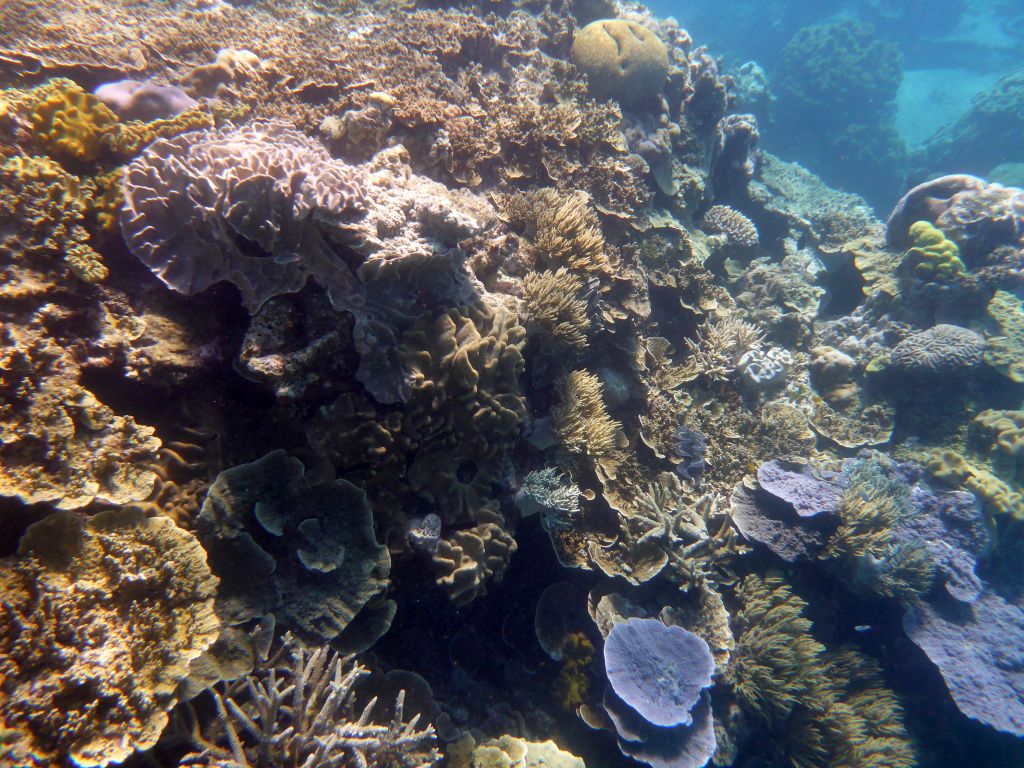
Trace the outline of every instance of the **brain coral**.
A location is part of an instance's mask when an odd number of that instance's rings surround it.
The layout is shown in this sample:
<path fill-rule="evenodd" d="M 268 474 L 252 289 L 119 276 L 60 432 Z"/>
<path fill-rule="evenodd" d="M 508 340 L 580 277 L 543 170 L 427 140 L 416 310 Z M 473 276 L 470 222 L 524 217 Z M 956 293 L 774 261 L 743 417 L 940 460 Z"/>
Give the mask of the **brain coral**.
<path fill-rule="evenodd" d="M 573 59 L 577 67 L 587 75 L 591 92 L 601 98 L 615 99 L 625 108 L 640 108 L 657 96 L 668 73 L 669 65 L 667 50 L 664 44 L 653 32 L 633 22 L 619 19 L 606 19 L 592 22 L 577 33 L 572 48 Z"/>
<path fill-rule="evenodd" d="M 354 279 L 327 241 L 327 232 L 360 213 L 362 194 L 349 165 L 333 160 L 320 144 L 282 125 L 254 123 L 243 128 L 192 132 L 154 142 L 126 168 L 123 185 L 125 200 L 121 222 L 128 247 L 171 288 L 192 296 L 224 279 L 236 284 L 251 312 L 273 295 L 299 290 L 313 273 L 333 288 L 344 290 Z"/>
<path fill-rule="evenodd" d="M 902 341 L 891 352 L 891 364 L 898 370 L 909 373 L 928 374 L 948 374 L 969 371 L 981 362 L 985 348 L 985 339 L 973 331 L 956 325 L 941 324 L 912 335 Z"/>
<path fill-rule="evenodd" d="M 276 449 L 257 461 L 223 471 L 210 487 L 197 524 L 199 535 L 210 554 L 211 566 L 223 581 L 218 596 L 218 612 L 230 621 L 240 622 L 269 612 L 303 636 L 324 643 L 335 639 L 370 600 L 386 588 L 390 565 L 389 552 L 375 538 L 372 513 L 364 491 L 344 480 L 309 486 L 301 462 Z"/>
<path fill-rule="evenodd" d="M 178 684 L 187 674 L 190 663 L 216 640 L 220 626 L 213 609 L 217 581 L 206 564 L 206 556 L 196 539 L 165 517 L 148 518 L 134 511 L 106 511 L 88 519 L 71 512 L 55 513 L 29 528 L 21 542 L 18 557 L 0 561 L 0 730 L 0 762 L 6 765 L 36 766 L 53 765 L 104 766 L 122 761 L 135 750 L 153 746 L 167 722 Z"/>

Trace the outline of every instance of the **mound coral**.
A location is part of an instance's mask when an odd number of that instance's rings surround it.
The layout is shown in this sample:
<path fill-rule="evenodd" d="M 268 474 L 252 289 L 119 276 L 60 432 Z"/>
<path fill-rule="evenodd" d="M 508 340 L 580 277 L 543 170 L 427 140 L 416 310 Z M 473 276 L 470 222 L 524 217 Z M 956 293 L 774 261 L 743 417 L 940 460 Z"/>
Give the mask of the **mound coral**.
<path fill-rule="evenodd" d="M 371 511 L 365 492 L 344 480 L 309 486 L 301 462 L 277 450 L 252 463 L 239 465 L 221 473 L 211 486 L 197 522 L 198 535 L 210 554 L 211 566 L 222 582 L 218 595 L 218 612 L 232 624 L 270 613 L 302 636 L 326 643 L 338 637 L 366 605 L 386 588 L 391 563 L 387 548 L 376 542 Z"/>
<path fill-rule="evenodd" d="M 117 116 L 95 96 L 87 93 L 70 80 L 57 78 L 36 89 L 34 94 L 36 101 L 31 113 L 31 121 L 34 138 L 51 153 L 57 156 L 85 162 L 96 161 L 106 150 L 104 139 L 119 121 Z"/>
<path fill-rule="evenodd" d="M 87 519 L 71 512 L 56 513 L 27 529 L 16 556 L 0 562 L 0 678 L 0 723 L 4 731 L 0 755 L 5 764 L 26 766 L 64 764 L 103 766 L 121 762 L 135 750 L 152 748 L 167 722 L 179 682 L 188 674 L 189 664 L 216 641 L 220 625 L 213 608 L 217 582 L 206 563 L 206 556 L 196 539 L 166 518 L 147 518 L 133 511 L 107 511 Z"/>
<path fill-rule="evenodd" d="M 352 765 L 376 768 L 427 768 L 440 760 L 432 724 L 420 725 L 420 714 L 405 720 L 405 690 L 398 694 L 389 723 L 373 722 L 377 698 L 373 698 L 363 709 L 357 709 L 356 696 L 360 681 L 369 676 L 369 670 L 349 656 L 343 656 L 326 646 L 308 650 L 288 637 L 280 649 L 247 678 L 214 692 L 217 718 L 210 727 L 189 734 L 196 751 L 185 757 L 182 764 L 207 768 L 230 765 L 245 768 L 279 768 L 285 766 L 330 766 Z"/>
<path fill-rule="evenodd" d="M 890 361 L 893 368 L 903 373 L 926 376 L 963 374 L 981 364 L 985 349 L 985 339 L 970 329 L 948 324 L 940 324 L 914 334 L 903 340 L 892 350 Z"/>
<path fill-rule="evenodd" d="M 914 272 L 925 278 L 934 277 L 945 280 L 951 279 L 966 272 L 966 268 L 959 257 L 959 250 L 955 242 L 948 239 L 942 231 L 927 221 L 918 221 L 910 226 L 909 235 L 912 245 L 907 252 L 908 258 L 912 259 Z"/>
<path fill-rule="evenodd" d="M 633 22 L 621 19 L 605 19 L 592 22 L 577 32 L 573 42 L 572 52 L 574 64 L 587 76 L 591 93 L 601 98 L 617 100 L 624 108 L 640 108 L 649 104 L 659 93 L 669 71 L 668 53 L 664 44 L 652 31 Z"/>
<path fill-rule="evenodd" d="M 621 425 L 609 416 L 603 399 L 603 385 L 597 376 L 585 370 L 576 370 L 562 378 L 558 384 L 559 404 L 552 409 L 551 424 L 563 445 L 569 450 L 576 453 L 585 453 L 594 458 L 610 455 L 621 441 Z"/>
<path fill-rule="evenodd" d="M 707 231 L 713 234 L 723 235 L 726 239 L 728 244 L 739 249 L 751 249 L 757 247 L 759 240 L 757 228 L 748 217 L 732 208 L 722 205 L 715 205 L 708 209 L 701 222 L 702 227 Z"/>

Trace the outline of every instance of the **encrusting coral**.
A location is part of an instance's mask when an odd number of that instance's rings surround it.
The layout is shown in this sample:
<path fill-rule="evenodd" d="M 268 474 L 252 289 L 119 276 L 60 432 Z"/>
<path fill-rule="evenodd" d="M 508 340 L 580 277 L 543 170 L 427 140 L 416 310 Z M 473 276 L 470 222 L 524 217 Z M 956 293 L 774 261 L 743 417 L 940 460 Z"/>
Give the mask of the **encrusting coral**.
<path fill-rule="evenodd" d="M 189 664 L 216 640 L 220 626 L 213 606 L 217 582 L 206 563 L 206 554 L 192 535 L 178 528 L 167 518 L 146 518 L 134 511 L 107 511 L 87 519 L 71 512 L 55 513 L 27 530 L 16 556 L 0 561 L 0 724 L 5 736 L 0 742 L 0 758 L 7 765 L 36 766 L 73 763 L 79 766 L 104 766 L 121 762 L 135 750 L 152 748 L 168 721 L 168 711 L 175 704 L 177 684 L 188 674 Z"/>

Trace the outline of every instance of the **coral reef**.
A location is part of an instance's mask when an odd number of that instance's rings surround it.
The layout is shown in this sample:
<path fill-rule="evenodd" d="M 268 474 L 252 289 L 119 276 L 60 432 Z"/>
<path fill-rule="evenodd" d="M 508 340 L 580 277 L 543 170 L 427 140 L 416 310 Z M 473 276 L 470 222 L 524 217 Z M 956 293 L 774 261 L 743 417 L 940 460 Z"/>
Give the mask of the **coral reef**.
<path fill-rule="evenodd" d="M 73 764 L 84 766 L 105 766 L 124 761 L 134 750 L 152 748 L 168 721 L 168 712 L 175 702 L 177 685 L 189 672 L 189 664 L 217 639 L 219 624 L 213 605 L 217 582 L 206 563 L 206 554 L 195 539 L 166 518 L 147 519 L 133 511 L 107 511 L 87 519 L 71 512 L 56 513 L 27 529 L 16 556 L 0 564 L 0 589 L 4 608 L 0 628 L 0 718 L 5 732 L 0 754 L 9 765 Z"/>

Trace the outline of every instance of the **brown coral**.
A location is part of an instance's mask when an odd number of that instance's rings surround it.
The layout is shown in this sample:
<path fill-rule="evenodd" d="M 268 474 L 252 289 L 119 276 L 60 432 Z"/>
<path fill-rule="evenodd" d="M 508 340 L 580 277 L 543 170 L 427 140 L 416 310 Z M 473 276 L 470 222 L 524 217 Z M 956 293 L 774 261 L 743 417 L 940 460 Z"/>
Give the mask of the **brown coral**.
<path fill-rule="evenodd" d="M 15 497 L 26 503 L 51 502 L 59 509 L 76 509 L 97 500 L 119 505 L 143 500 L 152 492 L 156 477 L 145 465 L 154 459 L 160 443 L 152 427 L 138 425 L 132 416 L 118 416 L 79 383 L 79 369 L 69 353 L 49 337 L 44 327 L 7 325 L 0 333 L 0 496 Z"/>
<path fill-rule="evenodd" d="M 454 605 L 459 606 L 467 605 L 487 591 L 487 582 L 492 579 L 500 581 L 517 547 L 515 540 L 504 528 L 504 520 L 494 506 L 478 513 L 479 524 L 469 529 L 456 531 L 450 538 L 439 540 L 433 556 L 433 566 L 437 576 L 437 583 L 445 589 Z"/>
<path fill-rule="evenodd" d="M 569 450 L 576 453 L 585 453 L 595 458 L 610 455 L 622 440 L 621 425 L 609 416 L 603 399 L 603 385 L 597 376 L 585 370 L 576 370 L 561 379 L 557 386 L 560 402 L 551 412 L 552 425 L 562 444 Z"/>
<path fill-rule="evenodd" d="M 0 752 L 6 765 L 50 765 L 72 761 L 79 766 L 103 766 L 122 761 L 135 750 L 152 747 L 166 724 L 178 683 L 187 675 L 189 664 L 215 641 L 220 627 L 212 606 L 217 583 L 206 564 L 206 556 L 197 541 L 166 518 L 146 518 L 134 511 L 108 511 L 87 520 L 73 513 L 57 513 L 32 526 L 21 541 L 18 557 L 0 562 L 0 592 L 3 602 L 0 623 L 0 721 L 6 734 Z"/>

